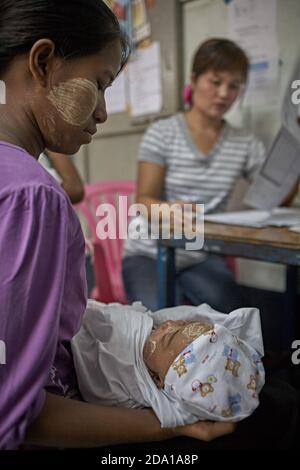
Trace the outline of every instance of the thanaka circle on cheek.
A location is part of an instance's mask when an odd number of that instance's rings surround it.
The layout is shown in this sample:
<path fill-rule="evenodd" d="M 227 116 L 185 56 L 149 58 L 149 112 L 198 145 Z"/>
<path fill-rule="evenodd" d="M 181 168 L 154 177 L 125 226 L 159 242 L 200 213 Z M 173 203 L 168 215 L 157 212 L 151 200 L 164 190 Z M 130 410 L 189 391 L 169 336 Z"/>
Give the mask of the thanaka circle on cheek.
<path fill-rule="evenodd" d="M 80 78 L 76 78 L 62 83 L 52 88 L 48 95 L 48 98 L 51 103 L 59 113 L 64 121 L 73 126 L 79 127 L 85 124 L 96 109 L 98 98 L 98 91 L 96 86 L 89 80 Z"/>
<path fill-rule="evenodd" d="M 183 331 L 182 330 L 182 335 L 188 339 L 194 340 L 195 339 L 202 335 L 207 333 L 213 329 L 213 326 L 209 324 L 203 324 L 198 322 L 194 322 L 185 327 Z"/>

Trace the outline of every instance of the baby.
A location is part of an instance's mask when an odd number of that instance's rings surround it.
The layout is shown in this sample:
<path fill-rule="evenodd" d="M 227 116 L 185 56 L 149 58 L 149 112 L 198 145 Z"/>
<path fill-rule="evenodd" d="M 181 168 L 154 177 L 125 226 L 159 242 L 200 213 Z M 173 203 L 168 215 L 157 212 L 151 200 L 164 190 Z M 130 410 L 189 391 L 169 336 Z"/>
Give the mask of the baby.
<path fill-rule="evenodd" d="M 174 321 L 170 320 L 163 323 L 154 330 L 146 341 L 143 351 L 144 361 L 154 382 L 159 389 L 163 389 L 168 396 L 181 401 L 187 408 L 196 413 L 202 409 L 206 419 L 220 420 L 224 418 L 239 420 L 251 413 L 258 406 L 258 394 L 264 382 L 264 371 L 260 356 L 239 338 L 235 336 L 223 326 L 193 321 Z"/>
<path fill-rule="evenodd" d="M 89 301 L 81 329 L 72 341 L 72 347 L 80 391 L 85 400 L 96 403 L 129 407 L 152 407 L 163 427 L 173 427 L 201 420 L 238 421 L 250 415 L 259 404 L 258 395 L 264 383 L 264 369 L 261 362 L 263 351 L 259 313 L 257 309 L 239 309 L 227 315 L 215 311 L 205 303 L 198 307 L 185 306 L 162 310 L 154 313 L 148 311 L 141 305 L 122 306 L 118 304 L 104 305 L 93 301 Z"/>

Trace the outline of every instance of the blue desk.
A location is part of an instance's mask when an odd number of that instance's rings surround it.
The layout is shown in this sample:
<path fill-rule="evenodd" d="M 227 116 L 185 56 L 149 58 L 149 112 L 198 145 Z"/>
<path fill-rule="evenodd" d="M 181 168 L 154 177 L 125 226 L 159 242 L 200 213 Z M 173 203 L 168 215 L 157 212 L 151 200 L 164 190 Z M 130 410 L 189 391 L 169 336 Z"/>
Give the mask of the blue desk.
<path fill-rule="evenodd" d="M 212 223 L 205 223 L 205 241 L 203 251 L 220 255 L 227 255 L 282 264 L 286 266 L 286 289 L 284 301 L 284 312 L 286 320 L 286 326 L 283 335 L 283 343 L 290 347 L 291 341 L 294 337 L 295 331 L 297 308 L 297 291 L 298 269 L 300 265 L 300 235 L 283 228 L 266 228 L 260 229 Z M 170 307 L 176 305 L 175 258 L 175 252 L 177 248 L 184 248 L 186 240 L 160 240 L 158 247 L 159 308 Z"/>

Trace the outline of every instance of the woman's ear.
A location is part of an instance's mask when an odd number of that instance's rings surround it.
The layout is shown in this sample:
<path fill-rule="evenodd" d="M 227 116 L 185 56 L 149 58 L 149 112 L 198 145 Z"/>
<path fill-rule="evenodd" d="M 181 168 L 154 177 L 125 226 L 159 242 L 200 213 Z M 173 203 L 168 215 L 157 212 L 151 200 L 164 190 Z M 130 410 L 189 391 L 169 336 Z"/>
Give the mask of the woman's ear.
<path fill-rule="evenodd" d="M 29 69 L 32 75 L 39 83 L 43 87 L 47 86 L 48 81 L 49 77 L 49 70 L 54 61 L 55 55 L 55 45 L 52 40 L 46 39 L 40 39 L 33 45 L 30 51 L 29 58 Z"/>

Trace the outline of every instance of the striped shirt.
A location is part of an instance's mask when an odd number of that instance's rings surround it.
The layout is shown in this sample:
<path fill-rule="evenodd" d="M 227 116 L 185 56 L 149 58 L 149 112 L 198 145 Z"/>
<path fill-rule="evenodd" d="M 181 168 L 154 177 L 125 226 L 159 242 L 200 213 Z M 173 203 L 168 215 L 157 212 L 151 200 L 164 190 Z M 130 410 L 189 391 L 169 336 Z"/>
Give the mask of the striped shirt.
<path fill-rule="evenodd" d="M 205 205 L 205 213 L 220 212 L 224 211 L 237 180 L 242 176 L 251 182 L 264 160 L 265 153 L 263 144 L 252 134 L 244 129 L 236 128 L 225 122 L 217 142 L 208 154 L 203 154 L 196 145 L 182 113 L 157 121 L 149 127 L 141 143 L 138 160 L 142 162 L 152 162 L 160 165 L 166 169 L 164 192 L 162 199 L 169 201 L 176 200 L 181 200 Z M 140 254 L 156 258 L 157 244 L 156 240 L 138 240 L 128 239 L 125 244 L 124 256 Z M 196 263 L 203 259 L 204 254 L 199 252 L 177 250 L 177 267 L 182 268 Z"/>

